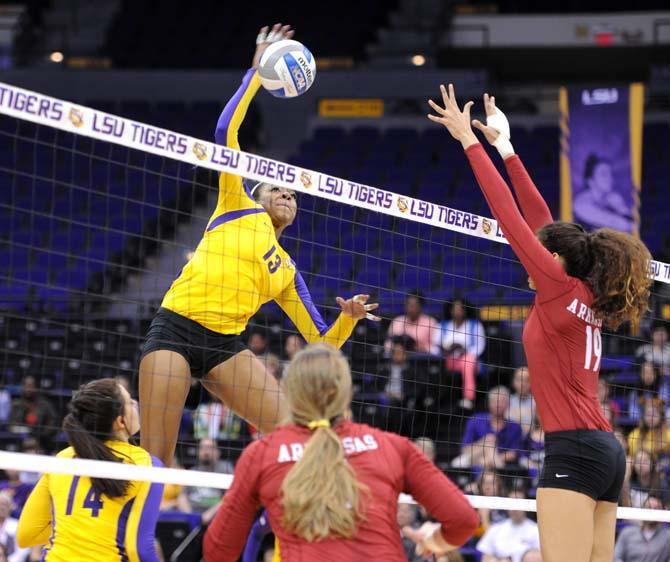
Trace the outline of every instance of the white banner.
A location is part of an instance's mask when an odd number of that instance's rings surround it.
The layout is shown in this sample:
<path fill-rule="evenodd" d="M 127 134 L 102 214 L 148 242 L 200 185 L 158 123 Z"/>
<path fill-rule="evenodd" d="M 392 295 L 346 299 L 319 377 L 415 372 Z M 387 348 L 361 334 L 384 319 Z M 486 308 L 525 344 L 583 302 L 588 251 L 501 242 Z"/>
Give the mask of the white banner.
<path fill-rule="evenodd" d="M 0 113 L 42 125 L 158 155 L 214 170 L 238 175 L 258 181 L 265 181 L 304 193 L 369 210 L 507 244 L 496 220 L 406 196 L 259 156 L 103 112 L 6 84 L 0 82 Z M 652 276 L 659 281 L 670 283 L 670 264 L 652 262 Z"/>

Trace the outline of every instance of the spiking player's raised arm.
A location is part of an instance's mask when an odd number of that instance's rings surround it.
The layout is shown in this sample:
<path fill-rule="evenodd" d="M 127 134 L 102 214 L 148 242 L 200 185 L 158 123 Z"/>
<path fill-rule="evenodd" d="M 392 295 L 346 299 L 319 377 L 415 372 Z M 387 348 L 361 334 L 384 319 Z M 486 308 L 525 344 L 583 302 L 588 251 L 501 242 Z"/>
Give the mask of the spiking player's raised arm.
<path fill-rule="evenodd" d="M 201 379 L 204 386 L 242 417 L 266 433 L 285 415 L 284 401 L 277 382 L 242 341 L 241 335 L 250 319 L 264 303 L 275 299 L 308 342 L 326 341 L 340 348 L 349 337 L 359 319 L 379 320 L 370 313 L 378 306 L 367 303 L 368 295 L 358 295 L 350 299 L 336 298 L 342 312 L 331 326 L 326 325 L 315 306 L 295 263 L 279 243 L 282 232 L 293 223 L 297 212 L 297 196 L 294 191 L 266 183 L 248 186 L 240 175 L 221 173 L 218 202 L 196 250 L 166 294 L 147 335 L 140 367 L 140 397 L 143 428 L 142 445 L 169 465 L 172 460 L 184 403 L 191 384 L 191 375 Z M 239 149 L 238 130 L 259 87 L 258 65 L 262 55 L 272 42 L 293 37 L 290 26 L 277 24 L 270 30 L 263 28 L 259 33 L 252 68 L 247 71 L 241 85 L 226 105 L 217 123 L 215 136 L 218 143 Z"/>

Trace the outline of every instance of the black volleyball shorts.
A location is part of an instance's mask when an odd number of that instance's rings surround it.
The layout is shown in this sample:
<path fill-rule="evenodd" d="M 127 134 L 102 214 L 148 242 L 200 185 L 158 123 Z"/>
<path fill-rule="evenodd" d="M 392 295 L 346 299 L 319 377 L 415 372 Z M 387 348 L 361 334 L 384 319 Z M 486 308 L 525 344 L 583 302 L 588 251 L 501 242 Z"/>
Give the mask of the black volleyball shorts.
<path fill-rule="evenodd" d="M 538 488 L 558 488 L 570 490 L 584 494 L 597 501 L 618 502 L 624 479 L 626 467 L 625 452 L 613 433 L 596 430 L 571 430 L 546 433 L 545 438 L 545 455 L 544 464 Z"/>
<path fill-rule="evenodd" d="M 217 365 L 224 362 L 247 348 L 240 335 L 231 335 L 221 334 L 208 329 L 198 323 L 172 311 L 161 307 L 152 321 L 142 348 L 142 357 L 152 352 L 160 350 L 168 350 L 181 354 L 190 365 L 192 377 L 201 378 L 212 370 Z"/>

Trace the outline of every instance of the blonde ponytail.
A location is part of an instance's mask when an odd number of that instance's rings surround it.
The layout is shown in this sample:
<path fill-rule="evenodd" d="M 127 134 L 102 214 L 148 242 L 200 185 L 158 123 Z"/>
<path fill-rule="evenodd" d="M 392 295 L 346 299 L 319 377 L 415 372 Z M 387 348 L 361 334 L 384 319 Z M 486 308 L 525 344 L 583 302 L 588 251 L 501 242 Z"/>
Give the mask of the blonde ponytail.
<path fill-rule="evenodd" d="M 300 459 L 287 474 L 282 485 L 283 524 L 285 529 L 311 542 L 333 537 L 351 538 L 355 533 L 359 522 L 362 518 L 361 495 L 367 488 L 358 481 L 352 468 L 346 460 L 340 438 L 330 425 L 341 419 L 349 406 L 351 397 L 351 377 L 348 363 L 339 350 L 328 344 L 321 343 L 309 346 L 298 354 L 290 366 L 284 384 L 293 423 L 311 428 L 313 432 Z"/>

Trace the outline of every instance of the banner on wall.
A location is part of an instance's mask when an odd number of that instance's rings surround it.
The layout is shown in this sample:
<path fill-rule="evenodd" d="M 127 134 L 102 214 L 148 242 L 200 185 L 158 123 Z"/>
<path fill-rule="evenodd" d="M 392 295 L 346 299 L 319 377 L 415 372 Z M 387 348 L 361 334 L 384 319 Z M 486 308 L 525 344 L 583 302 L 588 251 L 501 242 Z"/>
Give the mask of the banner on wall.
<path fill-rule="evenodd" d="M 621 87 L 609 87 L 593 88 L 575 87 L 561 88 L 560 94 L 561 126 L 561 220 L 579 222 L 589 230 L 604 227 L 608 227 L 639 236 L 639 214 L 642 154 L 643 84 L 636 83 Z"/>

